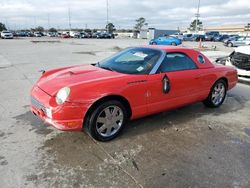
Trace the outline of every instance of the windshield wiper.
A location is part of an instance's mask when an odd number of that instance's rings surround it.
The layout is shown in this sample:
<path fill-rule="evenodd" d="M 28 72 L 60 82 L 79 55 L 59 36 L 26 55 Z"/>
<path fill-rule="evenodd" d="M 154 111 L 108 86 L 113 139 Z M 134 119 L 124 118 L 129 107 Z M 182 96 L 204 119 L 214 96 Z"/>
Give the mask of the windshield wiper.
<path fill-rule="evenodd" d="M 96 66 L 101 67 L 100 64 L 100 62 L 98 62 L 94 65 L 98 65 Z"/>
<path fill-rule="evenodd" d="M 110 67 L 109 67 L 99 66 L 99 67 L 104 69 L 106 70 L 115 71 Z"/>

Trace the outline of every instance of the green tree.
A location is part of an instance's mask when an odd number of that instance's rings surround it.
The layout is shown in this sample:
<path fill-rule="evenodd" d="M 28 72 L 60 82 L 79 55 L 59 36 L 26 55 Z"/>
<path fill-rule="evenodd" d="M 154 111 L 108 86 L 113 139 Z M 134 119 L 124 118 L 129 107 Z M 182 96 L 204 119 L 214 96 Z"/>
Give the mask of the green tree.
<path fill-rule="evenodd" d="M 57 33 L 57 29 L 53 28 L 51 28 L 47 31 L 55 33 L 56 31 Z"/>
<path fill-rule="evenodd" d="M 0 22 L 0 31 L 7 30 L 5 24 L 4 24 Z"/>
<path fill-rule="evenodd" d="M 84 31 L 88 33 L 91 33 L 91 29 L 85 29 Z"/>
<path fill-rule="evenodd" d="M 143 26 L 147 25 L 146 20 L 145 18 L 141 17 L 135 20 L 136 21 L 136 25 L 134 27 L 135 31 L 139 32 L 142 28 Z"/>
<path fill-rule="evenodd" d="M 44 28 L 42 26 L 38 26 L 38 27 L 34 29 L 39 32 L 44 32 Z"/>
<path fill-rule="evenodd" d="M 116 30 L 114 24 L 112 23 L 108 23 L 106 26 L 107 33 L 108 32 L 112 33 Z"/>
<path fill-rule="evenodd" d="M 189 28 L 190 31 L 196 31 L 196 25 L 197 27 L 197 31 L 199 31 L 203 29 L 203 23 L 198 19 L 199 20 L 196 19 L 192 21 Z"/>

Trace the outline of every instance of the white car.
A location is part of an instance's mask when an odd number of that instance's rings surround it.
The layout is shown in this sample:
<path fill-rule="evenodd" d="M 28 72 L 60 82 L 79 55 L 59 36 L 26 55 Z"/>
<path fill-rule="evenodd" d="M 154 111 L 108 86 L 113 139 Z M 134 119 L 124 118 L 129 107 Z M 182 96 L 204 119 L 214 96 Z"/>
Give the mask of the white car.
<path fill-rule="evenodd" d="M 7 31 L 2 31 L 1 34 L 1 38 L 4 39 L 13 39 L 13 34 L 11 32 Z"/>
<path fill-rule="evenodd" d="M 71 38 L 80 38 L 80 33 L 78 32 L 70 31 L 69 34 Z"/>
<path fill-rule="evenodd" d="M 34 32 L 34 36 L 37 37 L 42 37 L 41 33 L 39 32 Z"/>
<path fill-rule="evenodd" d="M 235 48 L 234 52 L 232 52 L 229 56 L 221 58 L 216 59 L 216 63 L 219 63 L 224 65 L 231 66 L 235 67 L 237 70 L 239 80 L 250 82 L 250 46 L 242 46 Z"/>
<path fill-rule="evenodd" d="M 175 37 L 181 40 L 185 39 L 184 38 L 183 34 L 181 33 L 175 33 L 171 35 L 169 35 Z"/>

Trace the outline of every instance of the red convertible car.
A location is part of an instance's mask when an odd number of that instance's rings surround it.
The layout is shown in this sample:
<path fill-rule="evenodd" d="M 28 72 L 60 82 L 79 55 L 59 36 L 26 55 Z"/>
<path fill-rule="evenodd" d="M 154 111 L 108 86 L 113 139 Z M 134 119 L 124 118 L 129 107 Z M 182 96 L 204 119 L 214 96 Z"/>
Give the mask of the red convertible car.
<path fill-rule="evenodd" d="M 213 64 L 201 53 L 192 49 L 178 47 L 160 46 L 145 46 L 143 47 L 134 47 L 128 48 L 111 57 L 92 65 L 81 65 L 61 68 L 43 72 L 43 74 L 31 90 L 31 111 L 45 121 L 58 129 L 66 131 L 78 131 L 85 130 L 94 138 L 101 141 L 107 141 L 116 137 L 121 131 L 127 121 L 160 112 L 176 108 L 193 103 L 202 101 L 207 107 L 219 107 L 223 102 L 226 96 L 227 91 L 235 86 L 238 80 L 236 71 L 233 67 L 229 67 Z"/>

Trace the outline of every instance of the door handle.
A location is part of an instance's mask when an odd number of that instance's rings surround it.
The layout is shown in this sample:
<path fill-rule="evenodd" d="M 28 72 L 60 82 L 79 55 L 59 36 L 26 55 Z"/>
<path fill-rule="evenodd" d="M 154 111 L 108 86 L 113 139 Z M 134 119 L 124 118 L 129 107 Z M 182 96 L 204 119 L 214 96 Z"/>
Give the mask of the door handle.
<path fill-rule="evenodd" d="M 170 82 L 170 81 L 167 75 L 165 74 L 162 80 L 163 93 L 165 94 L 169 93 L 171 87 Z"/>

